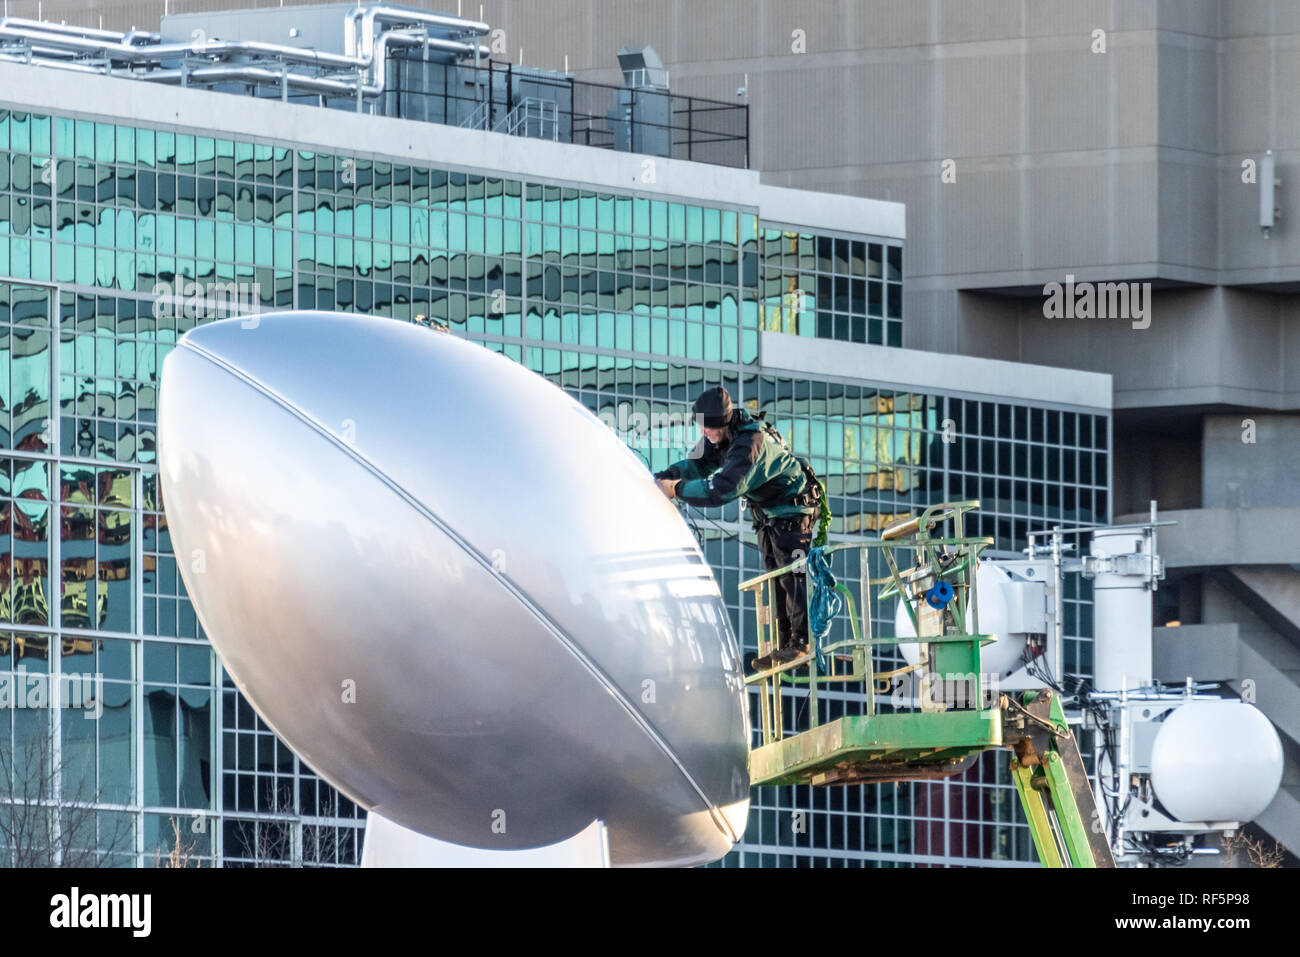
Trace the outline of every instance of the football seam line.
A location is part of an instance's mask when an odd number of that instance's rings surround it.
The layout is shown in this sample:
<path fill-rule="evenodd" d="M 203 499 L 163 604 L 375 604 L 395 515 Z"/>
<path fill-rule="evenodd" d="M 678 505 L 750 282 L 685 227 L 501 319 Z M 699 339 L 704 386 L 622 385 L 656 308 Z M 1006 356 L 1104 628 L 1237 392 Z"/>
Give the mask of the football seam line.
<path fill-rule="evenodd" d="M 183 340 L 176 345 L 194 353 L 262 394 L 330 442 L 369 472 L 445 534 L 486 571 L 506 588 L 598 682 L 617 701 L 652 742 L 661 750 L 704 804 L 716 826 L 736 844 L 739 838 L 717 806 L 705 793 L 649 719 L 641 713 L 607 673 L 591 660 L 557 623 L 553 621 L 519 585 L 498 570 L 469 542 L 370 459 L 304 410 L 259 379 L 200 345 Z"/>

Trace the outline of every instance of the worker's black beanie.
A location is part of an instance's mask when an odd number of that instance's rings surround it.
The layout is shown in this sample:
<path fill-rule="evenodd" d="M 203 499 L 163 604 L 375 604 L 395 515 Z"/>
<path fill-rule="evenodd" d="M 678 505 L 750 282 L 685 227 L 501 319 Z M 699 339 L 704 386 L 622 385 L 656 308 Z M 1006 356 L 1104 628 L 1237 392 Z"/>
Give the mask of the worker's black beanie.
<path fill-rule="evenodd" d="M 693 408 L 697 423 L 709 428 L 723 428 L 729 424 L 732 416 L 732 408 L 731 397 L 725 388 L 713 387 L 702 392 L 695 402 Z"/>

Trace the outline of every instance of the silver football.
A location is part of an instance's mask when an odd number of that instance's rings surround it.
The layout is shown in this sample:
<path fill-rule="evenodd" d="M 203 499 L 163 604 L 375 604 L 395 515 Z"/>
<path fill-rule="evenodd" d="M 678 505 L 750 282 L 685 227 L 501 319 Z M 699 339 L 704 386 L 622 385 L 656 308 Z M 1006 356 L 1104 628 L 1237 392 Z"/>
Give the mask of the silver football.
<path fill-rule="evenodd" d="M 747 815 L 749 722 L 739 652 L 719 589 L 694 537 L 640 460 L 610 428 L 556 385 L 496 352 L 448 333 L 390 319 L 295 311 L 219 321 L 186 333 L 163 364 L 158 425 L 162 498 L 179 567 L 204 629 L 237 685 L 264 720 L 315 770 L 359 805 L 422 834 L 477 848 L 520 849 L 555 843 L 603 821 L 614 864 L 692 864 L 718 859 L 742 836 Z"/>

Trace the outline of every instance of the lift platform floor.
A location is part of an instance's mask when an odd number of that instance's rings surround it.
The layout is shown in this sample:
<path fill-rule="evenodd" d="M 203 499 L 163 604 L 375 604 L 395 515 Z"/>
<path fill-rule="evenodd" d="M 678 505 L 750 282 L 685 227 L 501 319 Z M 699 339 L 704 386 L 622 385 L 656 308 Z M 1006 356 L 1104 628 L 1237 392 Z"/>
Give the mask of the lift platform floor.
<path fill-rule="evenodd" d="M 833 785 L 868 781 L 885 782 L 951 776 L 970 766 L 981 751 L 1002 746 L 1003 713 L 999 708 L 987 710 L 957 710 L 934 713 L 908 713 L 846 716 L 752 750 L 749 762 L 752 785 L 787 784 Z"/>

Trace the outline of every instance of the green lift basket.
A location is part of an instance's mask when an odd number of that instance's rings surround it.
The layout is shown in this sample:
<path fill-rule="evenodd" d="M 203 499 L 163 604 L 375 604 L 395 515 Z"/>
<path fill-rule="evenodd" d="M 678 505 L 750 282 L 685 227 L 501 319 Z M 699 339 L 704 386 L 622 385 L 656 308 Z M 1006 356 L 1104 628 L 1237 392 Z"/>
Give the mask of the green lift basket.
<path fill-rule="evenodd" d="M 823 557 L 848 549 L 859 551 L 858 593 L 843 583 L 835 584 L 848 613 L 850 636 L 818 647 L 813 635 L 806 654 L 748 676 L 745 683 L 758 686 L 761 744 L 750 752 L 750 776 L 753 785 L 805 784 L 827 786 L 951 777 L 972 766 L 983 751 L 996 748 L 1012 749 L 1011 771 L 1041 862 L 1048 867 L 1115 867 L 1075 739 L 1057 695 L 1049 689 L 996 696 L 985 685 L 980 648 L 996 638 L 979 632 L 976 581 L 979 556 L 994 540 L 964 535 L 962 518 L 980 504 L 976 500 L 931 505 L 920 514 L 886 527 L 877 540 L 839 544 L 821 549 Z M 780 645 L 776 613 L 777 580 L 788 573 L 807 574 L 806 557 L 741 583 L 740 590 L 753 593 L 760 656 Z M 872 626 L 872 590 L 877 603 L 896 598 L 904 603 L 916 636 L 875 636 Z M 866 692 L 864 713 L 819 721 L 818 689 L 856 687 Z M 917 641 L 921 652 L 915 664 L 885 672 L 874 670 L 874 646 Z M 876 700 L 894 680 L 914 672 L 915 708 L 879 713 Z M 782 688 L 808 686 L 809 727 L 787 728 Z M 936 696 L 933 682 L 946 675 L 960 676 Z M 885 574 L 871 578 L 873 566 Z"/>

